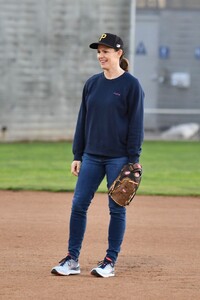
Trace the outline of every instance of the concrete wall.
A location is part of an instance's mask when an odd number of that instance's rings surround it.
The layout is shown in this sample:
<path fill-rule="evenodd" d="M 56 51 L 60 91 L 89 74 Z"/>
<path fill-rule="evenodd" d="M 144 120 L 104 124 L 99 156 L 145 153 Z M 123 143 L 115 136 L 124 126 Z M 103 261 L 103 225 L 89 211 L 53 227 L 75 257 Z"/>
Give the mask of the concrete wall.
<path fill-rule="evenodd" d="M 102 32 L 114 32 L 124 38 L 125 43 L 129 41 L 130 1 L 110 0 L 97 1 L 93 0 L 17 0 L 0 0 L 0 137 L 0 141 L 25 140 L 48 140 L 69 139 L 73 138 L 74 128 L 81 99 L 82 88 L 86 79 L 95 72 L 100 71 L 96 58 L 96 53 L 87 46 L 99 37 Z"/>

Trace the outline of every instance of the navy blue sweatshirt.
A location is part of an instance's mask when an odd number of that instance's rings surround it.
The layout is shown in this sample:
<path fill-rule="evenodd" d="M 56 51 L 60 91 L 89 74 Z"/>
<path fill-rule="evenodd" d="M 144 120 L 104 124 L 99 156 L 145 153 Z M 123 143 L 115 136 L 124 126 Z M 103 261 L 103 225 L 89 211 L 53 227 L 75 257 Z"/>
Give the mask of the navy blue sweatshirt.
<path fill-rule="evenodd" d="M 139 161 L 143 139 L 143 111 L 144 93 L 137 79 L 129 73 L 126 72 L 117 78 L 109 80 L 105 78 L 104 73 L 96 74 L 87 80 L 84 87 L 82 97 L 82 101 L 79 113 L 74 137 L 73 148 L 74 160 L 82 160 L 82 156 L 84 152 L 90 154 L 112 157 L 116 157 L 129 156 L 129 162 L 135 163 Z"/>

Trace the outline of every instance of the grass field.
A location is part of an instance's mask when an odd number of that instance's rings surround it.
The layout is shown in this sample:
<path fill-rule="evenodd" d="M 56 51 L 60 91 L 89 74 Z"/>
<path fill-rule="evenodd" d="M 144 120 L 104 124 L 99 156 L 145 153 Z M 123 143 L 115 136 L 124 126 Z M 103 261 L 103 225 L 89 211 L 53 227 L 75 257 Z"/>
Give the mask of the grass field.
<path fill-rule="evenodd" d="M 72 176 L 70 172 L 70 167 L 73 157 L 71 149 L 71 143 L 67 142 L 59 142 L 55 143 L 45 142 L 35 142 L 31 143 L 4 143 L 0 144 L 0 189 L 21 190 L 35 190 L 58 191 L 73 191 L 76 181 L 76 177 Z M 145 141 L 143 145 L 143 149 L 140 162 L 143 166 L 143 176 L 141 185 L 138 194 L 153 195 L 186 195 L 200 196 L 200 143 L 195 141 L 189 142 Z M 99 189 L 100 192 L 106 192 L 106 184 L 104 180 Z"/>

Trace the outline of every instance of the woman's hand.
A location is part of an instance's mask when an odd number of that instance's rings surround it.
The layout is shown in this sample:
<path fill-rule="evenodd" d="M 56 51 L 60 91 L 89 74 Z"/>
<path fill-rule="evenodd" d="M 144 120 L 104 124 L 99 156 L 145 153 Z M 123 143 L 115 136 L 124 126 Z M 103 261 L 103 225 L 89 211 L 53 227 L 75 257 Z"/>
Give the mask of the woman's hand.
<path fill-rule="evenodd" d="M 80 171 L 81 165 L 81 161 L 78 161 L 74 160 L 71 165 L 71 173 L 76 176 L 78 176 Z"/>

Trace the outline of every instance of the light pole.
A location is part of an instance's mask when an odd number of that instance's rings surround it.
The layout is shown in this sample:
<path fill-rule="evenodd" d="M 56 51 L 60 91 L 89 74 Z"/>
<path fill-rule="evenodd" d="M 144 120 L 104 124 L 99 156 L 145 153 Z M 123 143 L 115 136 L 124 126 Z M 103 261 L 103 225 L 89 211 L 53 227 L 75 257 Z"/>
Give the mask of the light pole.
<path fill-rule="evenodd" d="M 134 71 L 134 62 L 135 44 L 135 26 L 136 20 L 135 22 L 136 10 L 136 0 L 131 0 L 130 19 L 130 54 L 129 58 L 130 68 L 130 73 L 133 73 Z"/>

